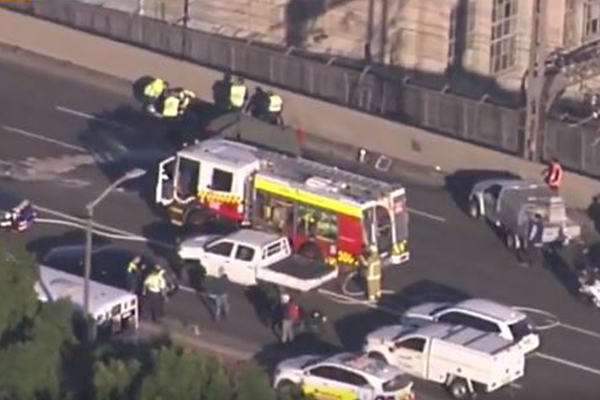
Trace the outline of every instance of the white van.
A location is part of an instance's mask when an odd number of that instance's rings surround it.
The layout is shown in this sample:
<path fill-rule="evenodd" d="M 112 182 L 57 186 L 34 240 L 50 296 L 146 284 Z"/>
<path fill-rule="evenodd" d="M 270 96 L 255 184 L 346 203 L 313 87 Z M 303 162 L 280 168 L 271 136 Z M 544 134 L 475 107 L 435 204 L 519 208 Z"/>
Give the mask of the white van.
<path fill-rule="evenodd" d="M 132 329 L 138 329 L 138 299 L 136 295 L 129 292 L 90 280 L 90 313 L 96 324 L 99 334 L 114 335 Z M 41 277 L 34 287 L 39 301 L 44 302 L 55 301 L 61 299 L 69 299 L 75 311 L 83 314 L 84 308 L 84 279 L 78 276 L 41 265 L 39 268 Z"/>

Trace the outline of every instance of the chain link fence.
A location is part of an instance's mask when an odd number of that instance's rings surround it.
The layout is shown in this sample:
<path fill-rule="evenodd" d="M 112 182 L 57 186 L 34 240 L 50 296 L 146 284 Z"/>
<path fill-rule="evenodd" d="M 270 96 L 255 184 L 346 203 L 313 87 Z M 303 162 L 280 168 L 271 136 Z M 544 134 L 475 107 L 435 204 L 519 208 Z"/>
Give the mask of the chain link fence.
<path fill-rule="evenodd" d="M 12 6 L 34 15 L 86 31 L 190 60 L 199 64 L 245 76 L 253 79 L 366 112 L 383 116 L 454 138 L 516 155 L 522 154 L 523 140 L 524 111 L 507 108 L 409 84 L 389 74 L 382 75 L 367 68 L 340 66 L 335 59 L 323 60 L 298 55 L 293 48 L 276 48 L 184 28 L 179 25 L 133 13 L 75 1 L 34 1 L 30 3 L 15 2 Z M 572 128 L 566 123 L 552 120 L 547 122 L 543 153 L 545 160 L 555 155 L 569 168 L 589 175 L 600 176 L 599 150 L 600 136 L 596 131 L 584 127 Z"/>

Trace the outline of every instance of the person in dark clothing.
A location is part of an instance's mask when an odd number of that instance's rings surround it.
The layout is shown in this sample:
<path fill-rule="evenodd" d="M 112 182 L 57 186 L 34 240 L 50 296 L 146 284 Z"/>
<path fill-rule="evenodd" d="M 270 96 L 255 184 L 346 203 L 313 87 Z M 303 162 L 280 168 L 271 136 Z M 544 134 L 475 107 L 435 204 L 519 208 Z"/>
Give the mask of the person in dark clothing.
<path fill-rule="evenodd" d="M 230 313 L 230 309 L 227 290 L 228 280 L 224 270 L 220 268 L 219 273 L 219 277 L 209 282 L 209 288 L 208 286 L 209 295 L 213 298 L 214 302 L 214 317 L 217 322 L 224 318 L 228 318 Z"/>
<path fill-rule="evenodd" d="M 529 224 L 526 239 L 522 245 L 518 248 L 517 253 L 519 260 L 522 265 L 530 265 L 536 262 L 538 254 L 541 250 L 543 230 L 544 230 L 542 216 L 539 214 L 535 214 Z"/>
<path fill-rule="evenodd" d="M 254 118 L 260 119 L 264 119 L 268 113 L 268 105 L 269 99 L 267 94 L 261 87 L 257 87 L 254 93 L 248 102 L 245 111 L 250 113 Z"/>

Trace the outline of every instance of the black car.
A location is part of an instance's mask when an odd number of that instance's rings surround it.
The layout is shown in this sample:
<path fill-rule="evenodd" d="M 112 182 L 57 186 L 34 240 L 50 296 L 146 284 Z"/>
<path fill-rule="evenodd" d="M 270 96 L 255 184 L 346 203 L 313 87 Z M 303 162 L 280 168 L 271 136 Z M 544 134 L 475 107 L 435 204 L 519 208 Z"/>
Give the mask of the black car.
<path fill-rule="evenodd" d="M 128 291 L 127 268 L 130 262 L 137 256 L 141 256 L 143 265 L 147 267 L 152 267 L 157 264 L 154 258 L 144 254 L 140 254 L 125 248 L 113 246 L 105 246 L 93 249 L 92 253 L 91 280 L 111 286 L 123 289 Z M 85 264 L 85 246 L 76 245 L 72 246 L 57 247 L 51 250 L 43 257 L 42 264 L 45 266 L 83 277 Z M 172 295 L 178 288 L 176 280 L 167 268 L 168 295 Z M 142 274 L 142 280 L 149 269 L 145 268 Z"/>
<path fill-rule="evenodd" d="M 0 188 L 0 228 L 8 230 L 20 231 L 24 231 L 32 226 L 37 216 L 32 204 L 27 200 L 5 189 Z"/>

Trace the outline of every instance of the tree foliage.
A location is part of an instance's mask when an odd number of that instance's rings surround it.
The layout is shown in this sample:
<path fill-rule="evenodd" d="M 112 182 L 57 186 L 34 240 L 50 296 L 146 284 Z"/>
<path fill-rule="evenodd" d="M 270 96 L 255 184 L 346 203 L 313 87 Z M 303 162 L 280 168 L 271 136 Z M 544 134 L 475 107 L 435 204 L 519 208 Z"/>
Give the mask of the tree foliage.
<path fill-rule="evenodd" d="M 0 244 L 0 293 L 2 293 L 2 301 L 0 301 L 0 338 L 4 338 L 6 334 L 11 332 L 17 328 L 24 320 L 34 316 L 37 310 L 37 297 L 34 290 L 34 285 L 37 279 L 37 271 L 34 260 L 27 252 L 24 246 L 20 241 L 10 240 L 6 237 L 2 237 Z"/>

